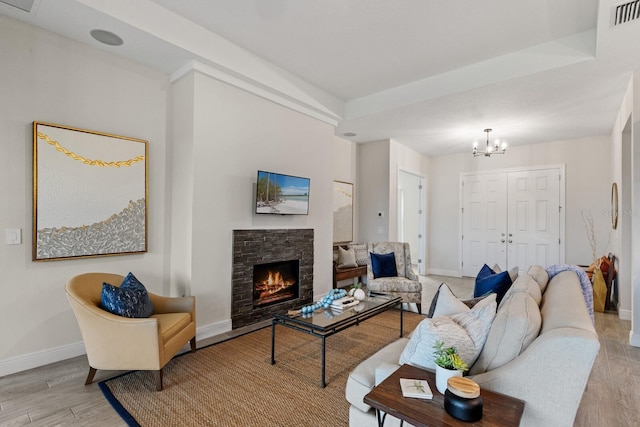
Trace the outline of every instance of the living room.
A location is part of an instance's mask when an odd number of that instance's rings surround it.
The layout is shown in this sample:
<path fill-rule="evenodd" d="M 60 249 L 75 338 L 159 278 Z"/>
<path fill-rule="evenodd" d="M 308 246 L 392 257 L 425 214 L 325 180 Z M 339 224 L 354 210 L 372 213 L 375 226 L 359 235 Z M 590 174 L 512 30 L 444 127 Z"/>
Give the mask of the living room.
<path fill-rule="evenodd" d="M 631 171 L 624 169 L 623 133 L 628 119 L 640 100 L 637 71 L 627 76 L 617 110 L 611 116 L 611 132 L 510 147 L 506 156 L 473 159 L 470 140 L 462 152 L 430 157 L 391 138 L 359 144 L 338 133 L 339 114 L 324 106 L 339 102 L 324 98 L 326 105 L 309 98 L 312 91 L 292 77 L 290 82 L 267 67 L 281 92 L 265 94 L 259 81 L 237 83 L 234 75 L 192 62 L 170 74 L 102 49 L 31 25 L 0 14 L 0 51 L 3 57 L 0 140 L 4 188 L 0 229 L 22 229 L 21 245 L 0 245 L 0 264 L 5 280 L 0 305 L 3 345 L 0 351 L 0 376 L 81 355 L 84 350 L 76 321 L 64 293 L 64 283 L 75 274 L 93 271 L 134 272 L 151 291 L 166 296 L 196 295 L 199 337 L 211 337 L 231 330 L 232 232 L 238 229 L 312 228 L 315 232 L 314 295 L 325 295 L 332 287 L 332 191 L 334 179 L 356 184 L 354 241 L 393 240 L 397 237 L 395 179 L 398 170 L 405 170 L 428 178 L 427 269 L 429 273 L 455 275 L 459 273 L 459 173 L 562 163 L 566 169 L 566 196 L 565 263 L 586 264 L 593 258 L 580 214 L 588 209 L 594 214 L 599 250 L 620 254 L 620 316 L 632 321 L 632 342 L 637 345 L 638 315 L 631 308 L 640 301 L 640 293 L 631 286 L 638 273 L 630 269 L 631 249 L 623 244 L 623 232 L 630 236 L 630 214 L 626 227 L 612 233 L 609 219 L 611 182 L 631 184 Z M 148 251 L 142 254 L 42 262 L 32 262 L 32 121 L 41 121 L 148 140 Z M 310 209 L 307 216 L 267 216 L 254 214 L 256 171 L 262 169 L 311 178 Z M 363 201 L 358 196 L 371 193 L 380 195 Z M 379 212 L 387 214 L 381 219 L 370 214 Z M 366 178 L 375 173 L 379 182 Z M 264 61 L 251 57 L 257 66 Z M 631 213 L 633 204 L 622 208 Z"/>

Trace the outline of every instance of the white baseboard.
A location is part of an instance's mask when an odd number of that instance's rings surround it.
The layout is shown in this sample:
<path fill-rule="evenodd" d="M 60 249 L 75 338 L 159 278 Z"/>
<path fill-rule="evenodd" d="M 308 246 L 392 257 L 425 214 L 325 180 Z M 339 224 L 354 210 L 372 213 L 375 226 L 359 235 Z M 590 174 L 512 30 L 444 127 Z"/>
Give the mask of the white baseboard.
<path fill-rule="evenodd" d="M 86 354 L 83 342 L 75 343 L 28 354 L 7 359 L 0 360 L 0 377 L 42 366 Z"/>
<path fill-rule="evenodd" d="M 430 269 L 429 269 L 427 274 L 431 275 L 435 275 L 453 277 L 462 277 L 461 273 L 459 271 L 455 270 Z"/>
<path fill-rule="evenodd" d="M 640 335 L 636 334 L 632 329 L 629 334 L 629 341 L 630 345 L 636 347 L 640 347 Z"/>
<path fill-rule="evenodd" d="M 619 309 L 618 313 L 619 317 L 619 319 L 624 320 L 629 320 L 629 322 L 632 318 L 632 314 L 631 310 L 625 309 Z"/>
<path fill-rule="evenodd" d="M 2 360 L 0 360 L 0 377 L 50 364 L 86 354 L 86 351 L 83 342 L 79 342 L 71 344 Z M 196 333 L 196 340 L 205 339 L 230 331 L 232 327 L 231 319 L 207 325 L 197 328 Z"/>
<path fill-rule="evenodd" d="M 232 330 L 232 323 L 231 318 L 220 322 L 214 323 L 197 328 L 196 333 L 196 340 L 199 340 L 209 338 L 228 332 Z"/>

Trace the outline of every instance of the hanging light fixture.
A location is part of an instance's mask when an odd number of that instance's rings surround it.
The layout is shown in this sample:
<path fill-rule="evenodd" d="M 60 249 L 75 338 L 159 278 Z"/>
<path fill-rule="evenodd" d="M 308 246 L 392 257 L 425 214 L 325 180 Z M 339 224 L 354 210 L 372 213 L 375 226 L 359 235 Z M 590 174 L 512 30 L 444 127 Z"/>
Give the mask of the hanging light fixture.
<path fill-rule="evenodd" d="M 478 151 L 478 144 L 476 140 L 473 145 L 473 156 L 484 156 L 489 157 L 493 154 L 505 154 L 506 150 L 506 143 L 500 144 L 498 140 L 495 141 L 495 145 L 492 147 L 489 143 L 489 134 L 493 129 L 488 128 L 483 130 L 487 134 L 486 139 L 486 151 L 482 152 L 483 151 Z"/>

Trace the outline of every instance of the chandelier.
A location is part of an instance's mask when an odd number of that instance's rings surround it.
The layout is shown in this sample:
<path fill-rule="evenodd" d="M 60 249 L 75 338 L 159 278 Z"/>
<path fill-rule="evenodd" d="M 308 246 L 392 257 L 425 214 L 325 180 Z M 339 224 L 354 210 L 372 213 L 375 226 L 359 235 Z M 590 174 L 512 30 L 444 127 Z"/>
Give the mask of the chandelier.
<path fill-rule="evenodd" d="M 489 128 L 483 130 L 487 134 L 486 139 L 486 151 L 478 151 L 478 144 L 476 140 L 473 145 L 473 156 L 484 156 L 489 157 L 493 154 L 504 154 L 506 151 L 506 143 L 502 143 L 502 145 L 500 145 L 498 140 L 495 141 L 495 145 L 492 147 L 489 142 L 489 133 L 493 130 Z"/>

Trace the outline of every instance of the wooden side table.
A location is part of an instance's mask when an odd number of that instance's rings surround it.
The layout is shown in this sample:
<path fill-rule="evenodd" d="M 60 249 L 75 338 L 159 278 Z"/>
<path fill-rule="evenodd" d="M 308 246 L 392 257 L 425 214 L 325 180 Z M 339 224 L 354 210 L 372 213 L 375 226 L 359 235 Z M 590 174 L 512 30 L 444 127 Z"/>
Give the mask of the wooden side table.
<path fill-rule="evenodd" d="M 444 408 L 444 396 L 438 392 L 435 386 L 435 374 L 431 372 L 409 365 L 403 365 L 365 396 L 364 402 L 376 409 L 379 427 L 384 425 L 384 418 L 380 412 L 388 414 L 407 422 L 417 427 L 462 426 L 470 426 L 470 423 L 458 420 L 449 415 Z M 495 426 L 505 427 L 512 426 L 517 427 L 523 414 L 525 402 L 509 396 L 480 388 L 483 401 L 483 417 L 471 425 L 476 426 Z M 399 378 L 420 379 L 427 380 L 433 392 L 433 399 L 429 400 L 402 397 Z"/>

